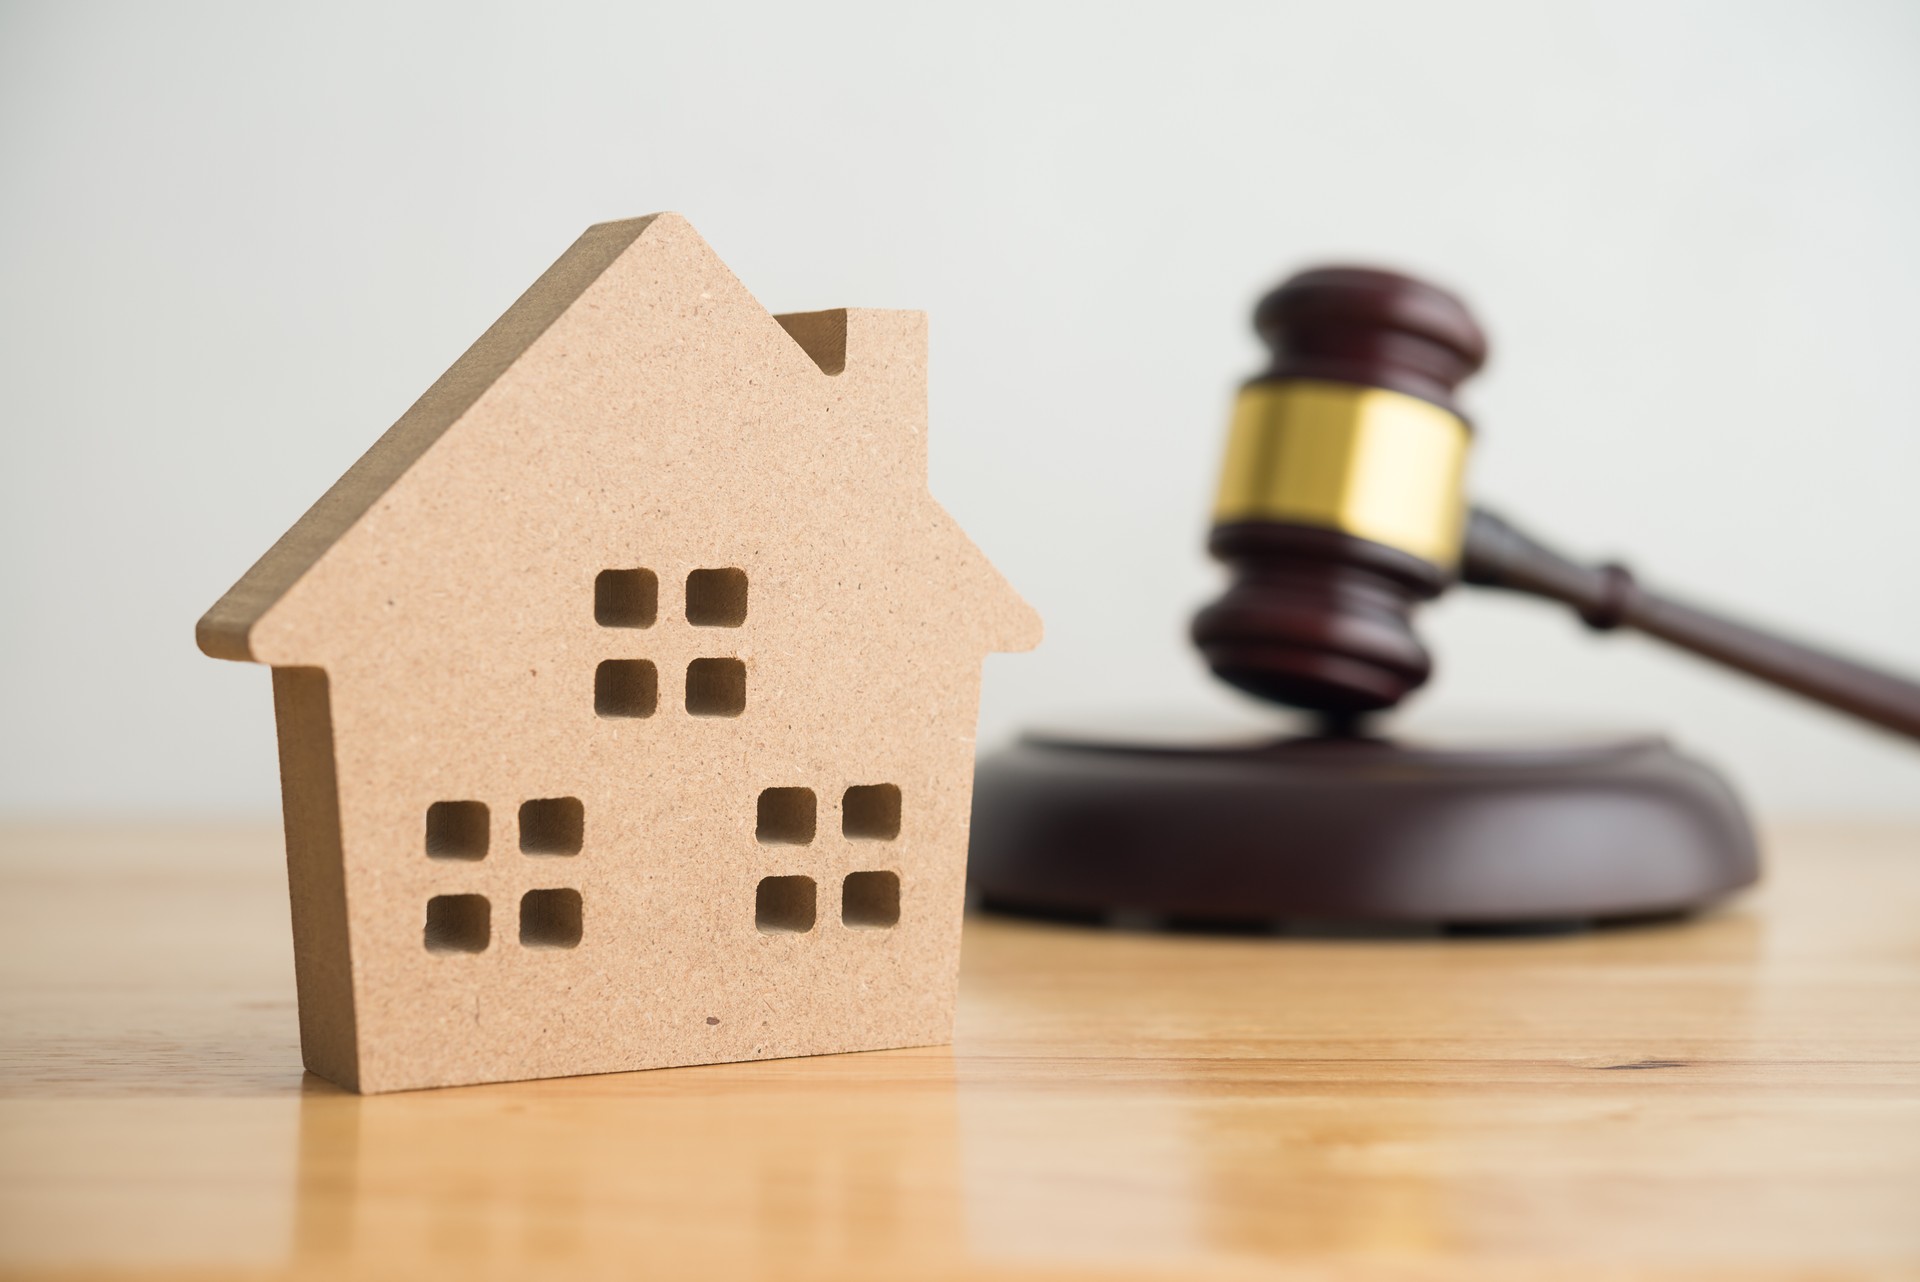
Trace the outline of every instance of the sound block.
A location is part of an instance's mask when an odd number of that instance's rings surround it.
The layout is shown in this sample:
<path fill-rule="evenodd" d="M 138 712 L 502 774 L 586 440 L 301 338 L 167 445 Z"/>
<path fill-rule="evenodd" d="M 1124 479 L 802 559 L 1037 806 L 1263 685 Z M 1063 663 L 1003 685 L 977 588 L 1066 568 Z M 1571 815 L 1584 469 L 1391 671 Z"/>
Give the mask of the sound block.
<path fill-rule="evenodd" d="M 1729 783 L 1710 766 L 1676 752 L 1659 734 L 1407 737 L 1071 732 L 1032 732 L 977 765 L 968 881 L 974 901 L 989 909 L 1125 923 L 1147 922 L 1240 928 L 1332 923 L 1507 929 L 1550 928 L 1697 911 L 1756 881 L 1759 861 L 1751 826 Z"/>

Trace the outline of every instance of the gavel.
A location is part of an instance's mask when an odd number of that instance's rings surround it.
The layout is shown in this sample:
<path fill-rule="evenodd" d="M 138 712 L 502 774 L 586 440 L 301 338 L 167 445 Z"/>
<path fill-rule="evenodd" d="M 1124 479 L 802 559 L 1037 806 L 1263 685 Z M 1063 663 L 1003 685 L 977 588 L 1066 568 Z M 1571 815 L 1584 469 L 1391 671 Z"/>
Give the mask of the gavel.
<path fill-rule="evenodd" d="M 1320 714 L 1334 731 L 1398 704 L 1428 680 L 1433 662 L 1413 627 L 1414 608 L 1460 582 L 1560 601 L 1596 630 L 1632 628 L 1889 730 L 1920 739 L 1920 683 L 1654 593 L 1618 564 L 1583 566 L 1465 499 L 1464 471 L 1474 432 L 1453 394 L 1486 361 L 1488 341 L 1464 304 L 1442 288 L 1395 273 L 1349 266 L 1302 271 L 1265 296 L 1255 308 L 1254 326 L 1272 354 L 1270 366 L 1243 386 L 1236 401 L 1208 547 L 1232 575 L 1227 592 L 1195 616 L 1191 635 L 1217 677 L 1259 698 Z"/>

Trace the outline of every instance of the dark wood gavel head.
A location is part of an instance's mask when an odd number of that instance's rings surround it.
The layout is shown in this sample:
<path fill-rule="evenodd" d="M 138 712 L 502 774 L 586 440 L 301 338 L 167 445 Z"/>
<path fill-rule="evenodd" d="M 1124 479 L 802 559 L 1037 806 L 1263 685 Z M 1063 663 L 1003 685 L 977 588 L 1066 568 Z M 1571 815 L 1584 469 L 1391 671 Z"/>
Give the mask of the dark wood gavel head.
<path fill-rule="evenodd" d="M 1271 365 L 1242 388 L 1236 402 L 1208 547 L 1232 574 L 1227 592 L 1196 615 L 1191 635 L 1216 676 L 1266 700 L 1344 718 L 1394 706 L 1426 681 L 1433 665 L 1411 624 L 1412 607 L 1437 595 L 1456 575 L 1466 514 L 1462 475 L 1473 431 L 1452 400 L 1456 386 L 1486 361 L 1487 340 L 1462 302 L 1436 286 L 1386 271 L 1330 266 L 1300 273 L 1260 300 L 1254 325 L 1272 353 Z"/>

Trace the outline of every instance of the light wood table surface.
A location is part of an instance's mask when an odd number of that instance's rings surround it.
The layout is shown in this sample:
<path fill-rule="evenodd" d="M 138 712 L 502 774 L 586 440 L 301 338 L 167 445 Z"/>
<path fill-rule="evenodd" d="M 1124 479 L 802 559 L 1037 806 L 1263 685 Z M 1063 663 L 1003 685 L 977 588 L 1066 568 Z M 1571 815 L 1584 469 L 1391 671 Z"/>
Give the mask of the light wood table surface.
<path fill-rule="evenodd" d="M 1920 1276 L 1920 829 L 1826 826 L 1774 832 L 1767 888 L 1702 921 L 1545 938 L 1316 939 L 1127 934 L 976 918 L 968 927 L 957 1044 L 940 1048 L 354 1098 L 300 1073 L 279 836 L 266 827 L 14 827 L 0 829 L 0 1269 L 5 1277 L 819 1277 L 1460 1278 Z"/>

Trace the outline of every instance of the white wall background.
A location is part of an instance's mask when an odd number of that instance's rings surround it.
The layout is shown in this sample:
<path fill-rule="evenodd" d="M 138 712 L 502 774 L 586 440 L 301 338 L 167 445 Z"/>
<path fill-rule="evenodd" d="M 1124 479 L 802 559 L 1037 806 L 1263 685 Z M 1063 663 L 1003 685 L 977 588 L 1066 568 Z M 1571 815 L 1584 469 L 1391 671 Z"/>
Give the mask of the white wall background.
<path fill-rule="evenodd" d="M 923 307 L 933 313 L 933 488 L 1050 621 L 1042 651 L 989 663 L 984 735 L 1069 708 L 1197 708 L 1222 702 L 1183 641 L 1187 615 L 1217 584 L 1200 548 L 1230 389 L 1258 360 L 1245 315 L 1260 289 L 1296 266 L 1333 257 L 1411 267 L 1463 291 L 1489 325 L 1497 355 L 1468 398 L 1482 427 L 1476 490 L 1577 552 L 1625 555 L 1650 579 L 1916 670 L 1920 658 L 1920 7 L 1900 1 L 1238 4 L 692 5 L 6 5 L 0 29 L 0 810 L 267 811 L 277 802 L 267 673 L 198 656 L 191 631 L 199 614 L 589 222 L 666 208 L 682 210 L 774 311 L 852 304 Z M 1764 811 L 1920 814 L 1920 751 L 1629 638 L 1596 639 L 1545 606 L 1456 596 L 1426 616 L 1443 668 L 1425 709 L 1656 723 L 1730 768 Z"/>

